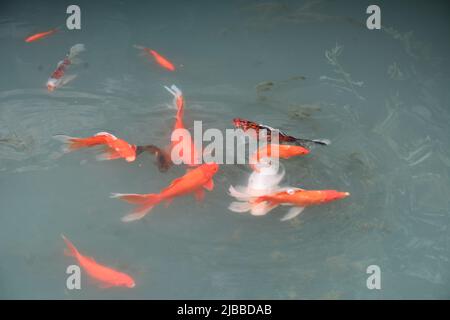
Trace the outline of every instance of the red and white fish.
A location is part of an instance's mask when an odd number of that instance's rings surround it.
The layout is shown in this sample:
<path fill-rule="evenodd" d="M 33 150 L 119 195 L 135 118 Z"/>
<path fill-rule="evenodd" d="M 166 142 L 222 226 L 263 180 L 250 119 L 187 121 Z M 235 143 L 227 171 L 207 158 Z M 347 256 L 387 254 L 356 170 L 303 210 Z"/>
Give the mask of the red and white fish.
<path fill-rule="evenodd" d="M 61 235 L 66 244 L 69 249 L 64 251 L 66 255 L 74 257 L 81 268 L 83 268 L 89 277 L 99 282 L 99 286 L 102 288 L 119 287 L 124 287 L 131 288 L 135 287 L 135 282 L 133 278 L 127 274 L 116 270 L 112 268 L 102 265 L 96 262 L 93 258 L 82 255 L 72 243 L 63 235 Z"/>
<path fill-rule="evenodd" d="M 98 146 L 104 146 L 105 148 L 104 153 L 97 156 L 97 160 L 111 160 L 123 158 L 128 162 L 133 162 L 136 158 L 136 152 L 137 146 L 130 144 L 124 140 L 118 138 L 107 132 L 99 132 L 93 136 L 82 138 L 63 135 L 55 135 L 54 138 L 64 143 L 63 150 L 66 153 L 84 148 L 88 148 Z"/>
<path fill-rule="evenodd" d="M 212 191 L 214 187 L 213 176 L 217 173 L 219 166 L 215 163 L 207 163 L 201 165 L 194 169 L 188 170 L 186 174 L 179 178 L 173 180 L 171 184 L 156 194 L 126 194 L 114 193 L 110 196 L 113 198 L 117 198 L 137 206 L 132 212 L 122 218 L 123 223 L 141 219 L 156 205 L 164 201 L 165 201 L 168 206 L 173 200 L 176 197 L 182 196 L 193 193 L 198 201 L 203 201 L 205 194 L 204 189 Z"/>
<path fill-rule="evenodd" d="M 74 64 L 79 64 L 80 60 L 76 59 L 76 56 L 85 50 L 84 44 L 76 44 L 70 48 L 69 52 L 64 59 L 57 64 L 57 67 L 50 77 L 47 82 L 47 88 L 50 92 L 66 84 L 74 79 L 77 75 L 66 75 L 66 72 L 69 67 Z"/>
<path fill-rule="evenodd" d="M 171 155 L 182 159 L 185 164 L 189 166 L 198 166 L 201 162 L 201 152 L 197 150 L 195 143 L 192 137 L 189 132 L 189 136 L 184 136 L 178 140 L 172 142 L 170 149 L 171 151 Z M 184 125 L 183 119 L 185 102 L 182 92 L 177 86 L 173 85 L 170 88 L 166 86 L 165 87 L 174 97 L 173 104 L 177 111 L 176 118 L 173 130 L 186 130 L 186 134 L 188 132 Z M 178 150 L 172 152 L 172 150 L 177 147 Z"/>
<path fill-rule="evenodd" d="M 318 205 L 334 201 L 348 197 L 351 193 L 332 190 L 306 190 L 298 188 L 294 188 L 290 187 L 281 189 L 276 192 L 256 197 L 252 197 L 245 193 L 230 187 L 229 191 L 231 195 L 239 200 L 238 202 L 233 202 L 229 207 L 230 210 L 236 212 L 245 212 L 250 211 L 252 215 L 259 216 L 267 214 L 270 211 L 280 205 L 293 206 L 281 220 L 282 221 L 290 220 L 300 214 L 306 206 Z"/>
<path fill-rule="evenodd" d="M 150 55 L 154 58 L 155 62 L 163 68 L 170 71 L 175 71 L 176 69 L 173 63 L 153 49 L 148 48 L 138 45 L 134 45 L 134 47 Z"/>

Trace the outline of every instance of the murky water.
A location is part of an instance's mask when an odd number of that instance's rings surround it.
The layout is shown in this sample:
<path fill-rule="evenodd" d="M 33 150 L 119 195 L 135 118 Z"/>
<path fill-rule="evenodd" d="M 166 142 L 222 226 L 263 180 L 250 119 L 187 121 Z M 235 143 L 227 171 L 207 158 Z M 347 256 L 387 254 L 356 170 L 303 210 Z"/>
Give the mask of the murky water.
<path fill-rule="evenodd" d="M 121 1 L 76 1 L 82 11 L 82 30 L 64 31 L 32 43 L 24 43 L 23 38 L 65 23 L 68 2 L 2 1 L 0 5 L 0 298 L 267 298 L 282 299 L 321 298 L 450 298 L 450 174 L 449 41 L 449 5 L 445 2 L 380 1 L 383 29 L 370 31 L 365 26 L 367 1 L 338 2 L 328 1 L 252 1 L 136 3 Z M 287 173 L 283 184 L 312 189 L 337 189 L 351 192 L 351 197 L 331 204 L 307 209 L 298 218 L 283 223 L 278 221 L 286 209 L 280 208 L 263 217 L 232 213 L 226 208 L 232 200 L 226 191 L 230 185 L 245 184 L 251 170 L 245 165 L 222 165 L 214 180 L 216 186 L 199 205 L 192 197 L 177 198 L 168 208 L 159 205 L 143 220 L 127 224 L 119 220 L 131 206 L 108 197 L 111 192 L 155 193 L 185 171 L 178 166 L 165 173 L 159 172 L 149 156 L 143 155 L 131 164 L 121 160 L 98 163 L 91 152 L 78 152 L 60 156 L 60 145 L 51 135 L 87 136 L 106 130 L 134 144 L 167 145 L 175 111 L 166 106 L 172 99 L 163 86 L 174 84 L 182 88 L 186 99 L 185 123 L 191 127 L 194 120 L 202 120 L 205 128 L 231 129 L 233 116 L 259 121 L 301 137 L 331 139 L 331 146 L 316 148 L 307 156 L 283 161 Z M 132 289 L 99 289 L 82 274 L 82 290 L 66 290 L 66 267 L 75 261 L 63 255 L 62 233 L 68 236 L 83 253 L 134 276 L 137 285 Z M 45 87 L 46 80 L 72 45 L 83 42 L 88 50 L 80 56 L 85 63 L 77 67 L 77 79 L 50 94 Z M 167 72 L 139 53 L 132 45 L 139 44 L 161 51 L 178 66 L 177 72 Z M 366 267 L 377 264 L 381 269 L 381 290 L 366 289 Z"/>

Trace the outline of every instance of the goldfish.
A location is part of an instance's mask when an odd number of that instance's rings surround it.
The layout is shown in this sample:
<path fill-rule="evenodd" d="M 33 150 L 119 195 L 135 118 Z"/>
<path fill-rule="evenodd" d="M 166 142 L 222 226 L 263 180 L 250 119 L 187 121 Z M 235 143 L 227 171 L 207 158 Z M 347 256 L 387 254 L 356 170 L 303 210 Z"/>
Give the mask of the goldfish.
<path fill-rule="evenodd" d="M 180 139 L 177 141 L 172 141 L 170 149 L 171 150 L 181 143 L 182 145 L 177 156 L 183 159 L 184 163 L 189 166 L 195 166 L 199 164 L 201 159 L 201 152 L 198 151 L 193 140 L 192 136 L 186 137 L 182 136 L 189 139 L 185 142 Z M 170 88 L 166 86 L 165 87 L 174 97 L 173 104 L 177 111 L 176 118 L 173 130 L 186 129 L 183 122 L 184 108 L 185 103 L 184 98 L 182 92 L 179 88 L 174 85 L 173 84 Z"/>
<path fill-rule="evenodd" d="M 298 138 L 290 136 L 283 132 L 266 125 L 260 124 L 247 120 L 239 118 L 234 118 L 233 121 L 235 128 L 241 129 L 245 132 L 249 130 L 249 129 L 253 129 L 258 138 L 260 130 L 266 130 L 267 140 L 269 142 L 271 142 L 271 134 L 278 132 L 278 138 L 280 143 L 290 142 L 299 144 L 305 147 L 311 145 L 309 144 L 329 145 L 330 141 L 326 139 L 313 139 L 315 140 L 308 139 Z"/>
<path fill-rule="evenodd" d="M 232 188 L 229 189 L 230 194 L 241 201 L 233 202 L 229 207 L 229 209 L 235 212 L 245 212 L 250 211 L 252 215 L 259 216 L 267 214 L 270 211 L 280 205 L 293 206 L 281 220 L 282 221 L 290 220 L 300 214 L 307 206 L 318 205 L 342 199 L 347 197 L 351 194 L 347 192 L 342 192 L 335 190 L 304 190 L 304 189 L 288 187 L 289 188 L 282 188 L 276 192 L 263 195 L 257 197 L 253 197 Z"/>
<path fill-rule="evenodd" d="M 138 45 L 134 45 L 135 48 L 142 50 L 147 53 L 151 55 L 155 60 L 157 64 L 166 69 L 170 71 L 175 71 L 176 69 L 172 62 L 171 62 L 166 58 L 164 57 L 154 50 Z"/>
<path fill-rule="evenodd" d="M 52 92 L 57 88 L 62 86 L 73 80 L 77 76 L 75 75 L 66 76 L 65 73 L 70 65 L 81 63 L 75 57 L 82 52 L 85 51 L 85 46 L 82 44 L 76 44 L 70 48 L 69 52 L 64 59 L 57 64 L 57 68 L 55 70 L 51 75 L 47 82 L 47 87 L 48 91 Z"/>
<path fill-rule="evenodd" d="M 172 181 L 170 185 L 156 194 L 130 194 L 112 193 L 110 198 L 117 198 L 137 206 L 133 211 L 122 218 L 123 223 L 141 219 L 158 204 L 165 201 L 168 206 L 173 200 L 176 197 L 182 196 L 193 193 L 198 201 L 203 201 L 205 194 L 204 190 L 212 191 L 214 187 L 213 177 L 219 169 L 219 165 L 213 162 L 203 164 L 193 169 L 188 170 L 185 175 Z"/>
<path fill-rule="evenodd" d="M 101 145 L 105 147 L 104 153 L 96 156 L 97 160 L 111 160 L 123 158 L 128 162 L 133 162 L 136 158 L 136 152 L 137 146 L 130 144 L 124 140 L 118 138 L 107 132 L 100 132 L 92 136 L 83 138 L 66 136 L 67 135 L 56 135 L 54 138 L 64 143 L 63 152 L 65 153 L 77 150 Z"/>
<path fill-rule="evenodd" d="M 51 29 L 51 30 L 39 33 L 37 33 L 26 38 L 24 41 L 28 43 L 33 42 L 37 40 L 41 39 L 53 34 L 58 31 L 58 28 L 53 28 L 55 29 Z"/>
<path fill-rule="evenodd" d="M 99 282 L 101 288 L 120 287 L 126 287 L 131 288 L 135 287 L 135 282 L 132 277 L 124 273 L 98 263 L 91 257 L 83 256 L 71 242 L 63 235 L 61 235 L 68 248 L 65 252 L 66 254 L 75 258 L 80 266 L 84 269 L 89 276 Z"/>
<path fill-rule="evenodd" d="M 271 144 L 264 145 L 258 148 L 258 149 L 250 158 L 250 164 L 253 170 L 259 170 L 255 165 L 255 163 L 259 163 L 261 159 L 266 157 L 271 158 L 276 158 L 274 157 L 286 159 L 296 156 L 309 154 L 309 150 L 301 146 L 293 145 L 283 145 L 275 144 L 271 143 Z M 278 152 L 278 157 L 277 154 L 277 150 Z"/>

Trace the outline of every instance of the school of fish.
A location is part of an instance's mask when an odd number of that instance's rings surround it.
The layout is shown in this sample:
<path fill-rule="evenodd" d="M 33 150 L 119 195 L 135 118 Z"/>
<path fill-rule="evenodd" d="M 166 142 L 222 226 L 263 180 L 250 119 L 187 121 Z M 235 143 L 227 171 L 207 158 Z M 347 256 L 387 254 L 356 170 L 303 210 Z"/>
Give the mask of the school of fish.
<path fill-rule="evenodd" d="M 163 86 L 173 97 L 172 108 L 176 110 L 172 133 L 182 129 L 189 135 L 176 140 L 172 140 L 164 147 L 149 145 L 140 146 L 132 144 L 108 132 L 101 132 L 85 137 L 74 137 L 62 134 L 52 136 L 62 143 L 61 150 L 63 154 L 84 149 L 97 149 L 96 160 L 121 160 L 132 163 L 140 154 L 147 153 L 154 156 L 159 170 L 166 173 L 174 164 L 183 164 L 187 167 L 185 174 L 172 180 L 169 185 L 156 193 L 112 193 L 111 198 L 119 199 L 133 205 L 132 211 L 121 218 L 124 223 L 142 219 L 158 204 L 164 203 L 166 207 L 176 198 L 193 195 L 197 201 L 205 201 L 205 190 L 214 191 L 214 176 L 219 172 L 219 164 L 214 162 L 202 163 L 202 150 L 197 148 L 183 121 L 186 103 L 182 91 L 175 85 Z M 313 145 L 329 145 L 329 140 L 296 138 L 269 126 L 240 118 L 234 118 L 232 122 L 236 130 L 241 130 L 244 134 L 257 141 L 259 146 L 249 157 L 251 172 L 246 186 L 229 186 L 229 195 L 235 199 L 228 207 L 230 211 L 242 213 L 249 212 L 254 216 L 263 216 L 281 205 L 291 207 L 281 220 L 285 221 L 297 217 L 306 207 L 324 204 L 348 197 L 350 193 L 333 190 L 307 190 L 297 187 L 280 185 L 285 175 L 285 170 L 280 160 L 301 156 L 308 156 Z M 99 263 L 93 258 L 82 255 L 65 235 L 61 235 L 67 247 L 65 254 L 73 258 L 92 280 L 101 288 L 121 287 L 132 288 L 137 285 L 132 276 Z M 87 48 L 82 44 L 76 44 L 70 48 L 64 59 L 60 61 L 46 83 L 47 91 L 52 92 L 71 82 L 77 76 L 67 74 L 68 70 L 81 62 L 78 56 Z M 175 64 L 155 50 L 139 45 L 133 45 L 145 57 L 150 59 L 163 70 L 171 72 L 177 71 Z M 55 28 L 26 37 L 24 41 L 30 43 L 46 38 L 56 33 L 60 28 Z M 261 137 L 265 137 L 266 144 L 262 143 Z M 271 141 L 276 134 L 276 142 Z"/>

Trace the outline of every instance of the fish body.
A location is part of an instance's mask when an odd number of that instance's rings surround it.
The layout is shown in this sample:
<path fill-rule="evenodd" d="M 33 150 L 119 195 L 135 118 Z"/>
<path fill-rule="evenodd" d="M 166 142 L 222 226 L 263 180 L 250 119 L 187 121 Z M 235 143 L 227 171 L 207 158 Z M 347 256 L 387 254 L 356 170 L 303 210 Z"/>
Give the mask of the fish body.
<path fill-rule="evenodd" d="M 47 82 L 47 89 L 51 92 L 60 87 L 66 84 L 72 80 L 77 76 L 75 75 L 66 76 L 66 72 L 70 65 L 75 63 L 79 63 L 78 60 L 75 60 L 75 57 L 82 52 L 85 51 L 85 46 L 82 44 L 77 44 L 72 46 L 69 52 L 64 59 L 60 61 L 57 65 L 57 67 L 51 75 Z"/>
<path fill-rule="evenodd" d="M 282 188 L 277 192 L 255 197 L 246 196 L 242 194 L 237 194 L 230 190 L 231 194 L 238 198 L 239 202 L 235 202 L 230 205 L 230 210 L 237 212 L 245 212 L 250 211 L 252 215 L 264 215 L 280 205 L 291 206 L 291 208 L 285 216 L 280 220 L 284 221 L 292 219 L 301 213 L 305 207 L 316 205 L 320 205 L 348 197 L 350 194 L 347 192 L 342 192 L 335 190 L 304 190 L 304 189 L 288 187 L 289 188 Z"/>
<path fill-rule="evenodd" d="M 197 166 L 201 161 L 201 152 L 196 149 L 195 143 L 190 133 L 188 137 L 183 136 L 183 139 L 187 137 L 187 141 L 182 141 L 182 139 L 172 141 L 170 148 L 171 152 L 177 145 L 181 144 L 181 148 L 179 148 L 179 152 L 176 154 L 172 154 L 172 156 L 176 156 L 183 160 L 184 163 L 189 166 Z M 179 88 L 174 85 L 173 84 L 170 88 L 166 86 L 165 87 L 173 96 L 173 104 L 177 111 L 176 114 L 175 125 L 174 123 L 173 131 L 178 130 L 186 130 L 183 120 L 184 112 L 185 101 L 182 92 Z"/>
<path fill-rule="evenodd" d="M 142 218 L 156 205 L 165 200 L 168 204 L 176 197 L 183 196 L 189 194 L 195 194 L 196 199 L 200 201 L 204 198 L 204 189 L 211 191 L 214 187 L 213 177 L 218 170 L 219 166 L 215 163 L 207 163 L 199 166 L 194 169 L 188 170 L 186 174 L 181 177 L 174 180 L 172 182 L 169 186 L 163 189 L 157 194 L 122 194 L 116 193 L 111 195 L 112 198 L 118 198 L 132 204 L 138 205 L 131 213 L 123 217 L 122 221 L 127 222 L 137 220 Z"/>
<path fill-rule="evenodd" d="M 135 282 L 132 277 L 125 273 L 121 272 L 109 267 L 102 265 L 96 262 L 93 258 L 82 255 L 72 243 L 63 235 L 61 235 L 66 244 L 68 248 L 66 254 L 75 258 L 80 266 L 83 268 L 90 277 L 100 283 L 100 287 L 104 288 L 115 287 L 124 287 L 131 288 L 135 287 Z"/>
<path fill-rule="evenodd" d="M 97 160 L 112 160 L 122 158 L 129 162 L 136 160 L 136 146 L 116 137 L 108 132 L 100 132 L 93 136 L 84 138 L 76 137 L 72 137 L 64 135 L 56 135 L 54 138 L 64 143 L 63 152 L 66 153 L 84 148 L 88 148 L 102 145 L 106 147 L 103 153 L 97 156 Z"/>
<path fill-rule="evenodd" d="M 309 153 L 309 150 L 301 146 L 295 145 L 287 145 L 283 144 L 283 145 L 271 143 L 262 146 L 258 148 L 256 152 L 250 156 L 250 165 L 252 169 L 256 171 L 260 170 L 257 165 L 257 164 L 261 163 L 261 160 L 267 158 L 272 158 L 276 159 L 280 158 L 284 159 L 288 159 L 295 156 L 306 155 Z"/>
<path fill-rule="evenodd" d="M 135 48 L 139 49 L 148 54 L 152 56 L 156 63 L 163 68 L 172 72 L 176 70 L 176 69 L 173 63 L 153 49 L 148 48 L 138 45 L 134 45 Z"/>
<path fill-rule="evenodd" d="M 58 28 L 56 28 L 48 31 L 37 33 L 26 38 L 24 41 L 28 43 L 33 42 L 40 39 L 44 38 L 53 34 L 58 31 Z"/>
<path fill-rule="evenodd" d="M 312 139 L 306 139 L 298 138 L 288 135 L 282 131 L 278 130 L 266 125 L 261 124 L 251 121 L 239 118 L 234 118 L 233 123 L 236 128 L 241 129 L 245 132 L 247 132 L 252 129 L 257 139 L 259 137 L 260 131 L 265 131 L 267 141 L 271 142 L 272 138 L 272 134 L 278 133 L 278 139 L 279 143 L 297 143 L 305 147 L 310 144 L 329 145 L 331 141 L 324 139 L 322 140 L 318 139 L 310 140 Z"/>

